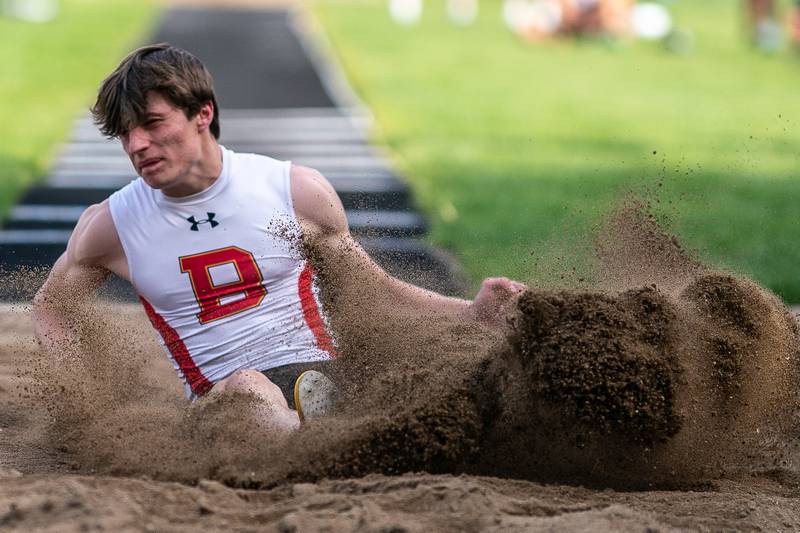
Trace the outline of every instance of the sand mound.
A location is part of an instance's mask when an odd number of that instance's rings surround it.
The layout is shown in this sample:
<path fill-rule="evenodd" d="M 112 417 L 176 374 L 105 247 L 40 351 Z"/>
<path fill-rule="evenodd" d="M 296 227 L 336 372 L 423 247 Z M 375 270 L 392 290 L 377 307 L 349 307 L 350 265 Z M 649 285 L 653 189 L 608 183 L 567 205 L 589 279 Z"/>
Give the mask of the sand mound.
<path fill-rule="evenodd" d="M 796 323 L 779 301 L 752 283 L 724 273 L 702 272 L 676 296 L 669 296 L 652 286 L 613 295 L 570 291 L 529 291 L 520 299 L 510 347 L 503 352 L 498 374 L 505 377 L 501 389 L 506 396 L 497 435 L 490 439 L 503 453 L 486 452 L 483 463 L 497 462 L 505 475 L 522 475 L 529 479 L 634 487 L 654 485 L 689 486 L 733 471 L 766 468 L 789 461 L 777 443 L 791 444 L 797 437 L 796 419 L 799 403 L 795 384 L 798 374 L 798 339 Z M 717 297 L 711 310 L 707 297 L 711 290 Z M 728 303 L 722 303 L 721 294 L 729 295 Z"/>
<path fill-rule="evenodd" d="M 680 419 L 674 408 L 674 383 L 681 372 L 673 345 L 676 313 L 665 296 L 652 287 L 625 292 L 615 297 L 594 293 L 528 291 L 520 298 L 512 351 L 506 356 L 520 359 L 533 401 L 543 400 L 562 407 L 576 421 L 604 434 L 617 433 L 635 442 L 650 444 L 664 441 L 679 431 Z"/>

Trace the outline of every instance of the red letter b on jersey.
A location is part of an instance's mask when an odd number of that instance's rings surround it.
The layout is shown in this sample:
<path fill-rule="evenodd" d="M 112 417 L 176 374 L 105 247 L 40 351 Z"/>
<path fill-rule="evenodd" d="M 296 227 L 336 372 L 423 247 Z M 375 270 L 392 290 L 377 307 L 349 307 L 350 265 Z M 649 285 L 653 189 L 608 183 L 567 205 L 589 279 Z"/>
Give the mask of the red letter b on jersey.
<path fill-rule="evenodd" d="M 201 310 L 197 316 L 202 325 L 258 306 L 267 293 L 260 270 L 252 254 L 237 247 L 228 247 L 180 258 L 181 272 L 189 274 L 193 290 Z M 235 269 L 239 279 L 215 286 L 210 269 L 214 267 L 222 267 L 228 264 Z"/>

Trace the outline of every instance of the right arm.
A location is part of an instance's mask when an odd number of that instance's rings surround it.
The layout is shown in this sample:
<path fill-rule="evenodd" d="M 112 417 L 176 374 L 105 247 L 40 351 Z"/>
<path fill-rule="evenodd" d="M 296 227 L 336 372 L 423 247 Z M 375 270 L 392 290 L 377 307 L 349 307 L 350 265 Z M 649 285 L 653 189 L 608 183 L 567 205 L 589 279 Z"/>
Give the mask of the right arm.
<path fill-rule="evenodd" d="M 33 303 L 34 330 L 39 341 L 47 352 L 55 354 L 75 349 L 75 337 L 70 320 L 113 272 L 124 278 L 129 279 L 126 259 L 106 200 L 100 204 L 90 206 L 81 216 L 69 240 L 66 250 L 55 263 L 47 279 L 34 298 Z"/>

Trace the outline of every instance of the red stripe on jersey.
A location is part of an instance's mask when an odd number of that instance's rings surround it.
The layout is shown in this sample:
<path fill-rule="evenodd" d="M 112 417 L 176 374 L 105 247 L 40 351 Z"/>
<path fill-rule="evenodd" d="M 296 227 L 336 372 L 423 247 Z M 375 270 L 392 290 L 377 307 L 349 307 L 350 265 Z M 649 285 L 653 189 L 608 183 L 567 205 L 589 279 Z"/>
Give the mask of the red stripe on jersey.
<path fill-rule="evenodd" d="M 180 337 L 177 331 L 167 323 L 165 319 L 157 313 L 150 303 L 144 298 L 140 296 L 140 300 L 152 325 L 159 333 L 172 356 L 178 365 L 193 393 L 201 396 L 210 390 L 214 386 L 202 373 L 193 360 L 184 342 Z"/>
<path fill-rule="evenodd" d="M 335 356 L 335 349 L 331 338 L 326 331 L 313 290 L 313 269 L 310 262 L 306 262 L 306 266 L 300 275 L 298 282 L 299 294 L 303 313 L 306 323 L 314 335 L 318 348 L 327 351 L 333 359 Z"/>

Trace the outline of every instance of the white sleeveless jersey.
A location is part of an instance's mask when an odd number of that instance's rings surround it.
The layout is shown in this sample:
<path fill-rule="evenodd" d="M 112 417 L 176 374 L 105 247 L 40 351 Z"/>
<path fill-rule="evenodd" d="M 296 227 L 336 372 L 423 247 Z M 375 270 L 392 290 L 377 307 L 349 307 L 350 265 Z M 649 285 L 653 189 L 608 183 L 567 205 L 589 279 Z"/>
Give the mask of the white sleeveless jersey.
<path fill-rule="evenodd" d="M 193 399 L 204 394 L 217 382 L 239 369 L 263 370 L 284 365 L 332 358 L 334 348 L 321 316 L 310 264 L 303 260 L 298 249 L 299 226 L 294 213 L 290 189 L 290 163 L 254 154 L 238 154 L 223 148 L 223 171 L 210 188 L 189 197 L 173 198 L 149 187 L 140 177 L 109 197 L 110 211 L 127 259 L 131 282 L 183 381 L 188 396 Z"/>

